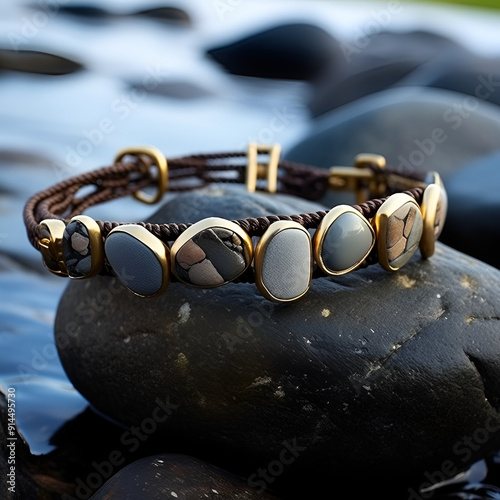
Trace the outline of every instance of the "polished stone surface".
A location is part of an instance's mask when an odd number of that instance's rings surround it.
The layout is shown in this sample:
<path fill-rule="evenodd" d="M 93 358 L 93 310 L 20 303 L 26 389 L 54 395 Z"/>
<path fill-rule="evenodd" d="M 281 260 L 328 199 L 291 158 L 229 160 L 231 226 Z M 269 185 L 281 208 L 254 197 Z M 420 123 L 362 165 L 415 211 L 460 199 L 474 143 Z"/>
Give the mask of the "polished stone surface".
<path fill-rule="evenodd" d="M 249 266 L 247 251 L 244 243 L 235 232 L 221 227 L 215 227 L 201 230 L 189 239 L 186 243 L 176 250 L 175 258 L 175 275 L 184 282 L 191 285 L 210 288 L 222 285 L 238 277 Z"/>
<path fill-rule="evenodd" d="M 63 235 L 63 255 L 68 270 L 68 274 L 73 277 L 83 277 L 90 273 L 92 265 L 92 257 L 89 233 L 85 225 L 79 221 L 73 221 L 68 224 Z"/>
<path fill-rule="evenodd" d="M 284 300 L 290 300 L 303 294 L 308 290 L 311 277 L 312 253 L 310 236 L 301 230 L 290 228 L 280 232 L 273 237 L 266 247 L 262 264 L 262 283 L 272 296 Z"/>
<path fill-rule="evenodd" d="M 162 264 L 152 250 L 140 240 L 131 235 L 126 233 L 117 232 L 109 235 L 106 240 L 105 245 L 106 256 L 116 275 L 123 284 L 128 288 L 139 295 L 148 296 L 153 295 L 159 291 L 163 283 L 163 271 Z"/>
<path fill-rule="evenodd" d="M 395 269 L 403 267 L 411 258 L 417 250 L 421 239 L 423 228 L 423 222 L 420 210 L 413 203 L 407 203 L 387 218 L 386 234 L 376 236 L 381 239 L 385 238 L 387 257 L 390 266 Z"/>
<path fill-rule="evenodd" d="M 350 268 L 361 262 L 364 258 L 369 250 L 373 242 L 373 234 L 366 222 L 354 213 L 346 213 L 339 216 L 329 228 L 326 233 L 320 253 L 326 267 L 335 272 L 339 272 Z"/>

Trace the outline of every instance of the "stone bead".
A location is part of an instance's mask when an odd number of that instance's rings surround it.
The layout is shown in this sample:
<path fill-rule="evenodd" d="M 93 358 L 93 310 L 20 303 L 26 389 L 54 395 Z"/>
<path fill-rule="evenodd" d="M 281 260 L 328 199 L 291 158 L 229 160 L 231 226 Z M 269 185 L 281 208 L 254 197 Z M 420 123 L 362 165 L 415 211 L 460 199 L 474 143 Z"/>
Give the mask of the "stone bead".
<path fill-rule="evenodd" d="M 305 228 L 296 222 L 280 221 L 271 225 L 258 243 L 255 253 L 255 263 L 256 283 L 260 291 L 266 298 L 278 302 L 291 302 L 303 296 L 309 290 L 312 274 L 312 247 L 310 235 Z"/>
<path fill-rule="evenodd" d="M 423 231 L 423 221 L 420 208 L 413 198 L 407 195 L 400 193 L 392 196 L 382 204 L 375 217 L 375 222 L 377 229 L 377 235 L 379 259 L 381 266 L 388 270 L 394 271 L 405 265 L 411 258 L 419 246 Z"/>
<path fill-rule="evenodd" d="M 369 222 L 357 211 L 346 205 L 340 205 L 331 210 L 322 221 L 315 235 L 315 253 L 316 259 L 321 269 L 329 275 L 340 275 L 352 271 L 364 261 L 374 246 L 375 240 L 375 234 Z"/>
<path fill-rule="evenodd" d="M 96 222 L 91 218 L 87 216 L 75 216 L 68 224 L 63 234 L 62 245 L 63 254 L 68 274 L 71 278 L 78 279 L 91 277 L 97 274 L 101 270 L 103 261 L 102 250 L 102 243 L 100 229 Z"/>
<path fill-rule="evenodd" d="M 443 184 L 438 173 L 430 172 L 426 180 L 429 184 L 424 192 L 421 209 L 423 220 L 423 234 L 420 243 L 420 250 L 423 257 L 428 258 L 434 254 L 435 248 L 435 243 L 440 236 L 445 224 L 448 206 L 447 194 Z"/>
<path fill-rule="evenodd" d="M 105 245 L 105 251 L 107 259 L 116 275 L 123 285 L 137 295 L 144 297 L 150 297 L 157 296 L 165 290 L 169 281 L 169 270 L 168 251 L 165 245 L 145 228 L 137 225 L 124 225 L 113 229 L 106 238 Z"/>
<path fill-rule="evenodd" d="M 180 281 L 196 287 L 209 288 L 220 286 L 235 279 L 243 273 L 251 263 L 253 251 L 252 243 L 248 235 L 236 224 L 220 218 L 213 217 L 200 221 L 189 228 L 172 244 L 172 271 Z"/>

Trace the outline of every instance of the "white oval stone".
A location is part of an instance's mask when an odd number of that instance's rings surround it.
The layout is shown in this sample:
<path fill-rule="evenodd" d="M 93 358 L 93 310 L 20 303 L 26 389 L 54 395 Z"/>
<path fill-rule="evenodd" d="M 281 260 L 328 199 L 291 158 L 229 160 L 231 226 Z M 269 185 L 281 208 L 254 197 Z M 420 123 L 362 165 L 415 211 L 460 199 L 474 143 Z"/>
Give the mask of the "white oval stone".
<path fill-rule="evenodd" d="M 269 241 L 262 257 L 261 281 L 271 296 L 278 300 L 289 301 L 301 296 L 309 289 L 311 277 L 312 253 L 310 236 L 305 231 L 294 228 L 287 228 L 274 235 Z"/>
<path fill-rule="evenodd" d="M 142 241 L 131 234 L 124 232 L 112 232 L 107 237 L 105 243 L 105 248 L 106 256 L 116 275 L 123 284 L 133 292 L 142 296 L 150 296 L 154 295 L 160 291 L 163 285 L 164 275 L 164 270 L 161 262 L 153 250 Z M 138 230 L 144 230 L 151 237 L 151 233 L 141 226 L 137 226 Z"/>

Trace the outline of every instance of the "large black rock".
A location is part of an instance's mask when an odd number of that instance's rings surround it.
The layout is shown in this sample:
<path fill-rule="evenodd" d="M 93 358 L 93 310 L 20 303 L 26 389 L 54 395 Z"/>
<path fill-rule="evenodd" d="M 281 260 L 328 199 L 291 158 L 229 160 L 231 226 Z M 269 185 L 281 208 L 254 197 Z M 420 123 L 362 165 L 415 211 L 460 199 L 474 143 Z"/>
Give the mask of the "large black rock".
<path fill-rule="evenodd" d="M 359 496 L 392 490 L 414 488 L 452 475 L 499 445 L 500 363 L 500 271 L 438 243 L 436 255 L 424 262 L 416 255 L 402 271 L 390 274 L 377 265 L 336 279 L 315 279 L 309 293 L 297 303 L 276 305 L 263 299 L 253 284 L 231 284 L 212 290 L 200 290 L 172 282 L 166 293 L 155 299 L 138 299 L 108 276 L 70 283 L 60 303 L 54 328 L 62 365 L 76 388 L 102 413 L 123 424 L 148 432 L 154 427 L 155 444 L 163 444 L 165 451 L 190 455 L 269 486 L 286 498 L 315 498 L 335 485 L 346 485 Z M 258 196 L 222 190 L 185 194 L 166 204 L 151 219 L 157 221 L 195 221 L 214 214 L 234 218 L 272 213 L 293 213 L 306 206 L 301 200 Z M 160 410 L 169 407 L 168 418 Z"/>

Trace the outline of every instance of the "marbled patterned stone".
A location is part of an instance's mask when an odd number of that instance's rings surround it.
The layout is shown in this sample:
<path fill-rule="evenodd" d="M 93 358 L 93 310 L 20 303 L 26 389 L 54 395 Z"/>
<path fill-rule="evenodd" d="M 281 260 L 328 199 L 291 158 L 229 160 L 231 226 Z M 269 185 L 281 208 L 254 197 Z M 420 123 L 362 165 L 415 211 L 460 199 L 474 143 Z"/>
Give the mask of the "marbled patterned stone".
<path fill-rule="evenodd" d="M 64 231 L 63 240 L 63 253 L 69 276 L 76 278 L 84 277 L 90 273 L 92 262 L 89 231 L 86 226 L 81 222 L 76 220 L 69 223 Z"/>
<path fill-rule="evenodd" d="M 247 248 L 240 237 L 236 232 L 224 227 L 217 227 L 217 223 L 212 227 L 204 227 L 197 233 L 195 226 L 190 227 L 188 234 L 195 233 L 185 242 L 181 239 L 175 242 L 172 248 L 174 262 L 173 269 L 177 277 L 182 281 L 193 286 L 210 288 L 222 285 L 233 280 L 243 273 L 250 263 L 251 257 Z M 227 220 L 222 222 L 227 224 Z"/>
<path fill-rule="evenodd" d="M 386 238 L 387 258 L 391 267 L 400 268 L 409 261 L 418 248 L 423 228 L 422 217 L 417 207 L 412 204 L 407 203 L 389 217 L 387 223 L 387 233 Z"/>
<path fill-rule="evenodd" d="M 298 224 L 283 221 L 272 224 L 261 240 L 256 250 L 255 263 L 256 281 L 260 291 L 269 299 L 281 302 L 296 300 L 306 293 L 310 286 L 312 267 L 312 248 L 310 234 Z"/>

